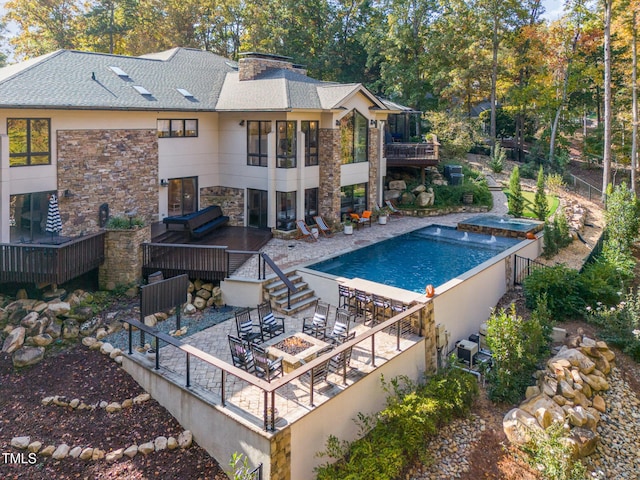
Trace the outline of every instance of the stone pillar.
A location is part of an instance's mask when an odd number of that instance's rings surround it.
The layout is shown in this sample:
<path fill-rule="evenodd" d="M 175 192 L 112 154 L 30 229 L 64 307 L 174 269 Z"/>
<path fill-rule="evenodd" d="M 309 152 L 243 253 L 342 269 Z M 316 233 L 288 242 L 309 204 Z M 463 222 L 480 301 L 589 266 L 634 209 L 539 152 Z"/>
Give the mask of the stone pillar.
<path fill-rule="evenodd" d="M 0 134 L 0 243 L 9 243 L 10 239 L 10 223 L 9 219 L 10 213 L 10 177 L 9 154 L 9 139 L 7 134 Z"/>
<path fill-rule="evenodd" d="M 271 439 L 271 457 L 270 474 L 269 478 L 272 480 L 291 480 L 291 437 L 290 426 L 277 431 Z"/>
<path fill-rule="evenodd" d="M 434 302 L 428 299 L 421 311 L 421 333 L 425 340 L 425 363 L 426 373 L 435 373 L 437 369 L 437 351 L 436 340 L 435 321 Z"/>
<path fill-rule="evenodd" d="M 319 131 L 319 208 L 320 212 L 328 222 L 340 222 L 340 197 L 341 165 L 340 138 L 340 133 L 339 129 L 321 129 Z"/>
<path fill-rule="evenodd" d="M 379 176 L 381 159 L 380 154 L 380 130 L 377 128 L 370 128 L 369 131 L 368 157 L 369 161 L 369 178 L 368 199 L 369 210 L 372 210 L 378 202 L 378 190 L 380 181 Z"/>
<path fill-rule="evenodd" d="M 139 284 L 142 279 L 142 267 L 143 261 L 141 244 L 151 240 L 151 225 L 129 230 L 107 230 L 105 240 L 105 259 L 99 270 L 99 288 L 103 290 L 112 290 L 121 285 Z"/>

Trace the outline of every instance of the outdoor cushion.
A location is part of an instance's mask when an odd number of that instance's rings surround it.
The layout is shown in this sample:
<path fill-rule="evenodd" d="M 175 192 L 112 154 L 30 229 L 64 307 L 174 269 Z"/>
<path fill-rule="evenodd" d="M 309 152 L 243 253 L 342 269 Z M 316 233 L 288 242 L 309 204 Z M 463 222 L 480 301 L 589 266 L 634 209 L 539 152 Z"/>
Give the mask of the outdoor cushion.
<path fill-rule="evenodd" d="M 274 314 L 272 313 L 268 313 L 263 317 L 263 321 L 264 325 L 269 326 L 274 325 L 276 324 L 276 320 Z"/>
<path fill-rule="evenodd" d="M 317 326 L 324 326 L 326 322 L 326 316 L 318 313 L 314 313 L 314 317 L 312 323 Z"/>

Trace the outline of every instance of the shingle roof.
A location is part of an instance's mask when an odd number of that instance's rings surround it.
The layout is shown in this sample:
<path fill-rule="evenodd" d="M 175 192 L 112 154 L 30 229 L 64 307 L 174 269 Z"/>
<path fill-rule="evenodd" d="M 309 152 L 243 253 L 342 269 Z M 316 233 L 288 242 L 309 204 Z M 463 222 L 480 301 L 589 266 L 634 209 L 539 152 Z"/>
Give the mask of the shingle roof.
<path fill-rule="evenodd" d="M 180 48 L 154 55 L 139 57 L 132 57 L 63 50 L 16 65 L 0 69 L 0 107 L 25 107 L 117 109 L 188 110 L 214 110 L 225 74 L 234 70 L 227 60 L 212 53 L 191 49 Z M 121 78 L 108 67 L 117 66 L 129 76 Z M 142 95 L 134 89 L 133 85 L 145 87 L 152 95 Z M 184 88 L 193 95 L 192 99 L 185 98 L 176 88 Z"/>
<path fill-rule="evenodd" d="M 0 108 L 50 108 L 203 111 L 245 111 L 305 109 L 312 110 L 329 110 L 337 108 L 342 101 L 359 91 L 367 95 L 378 108 L 386 107 L 360 84 L 341 84 L 319 81 L 292 70 L 282 69 L 268 69 L 253 80 L 238 81 L 237 64 L 210 52 L 184 48 L 175 49 L 137 57 L 122 56 L 97 53 L 61 50 L 15 65 L 0 69 Z M 186 97 L 176 89 L 187 90 L 193 97 Z M 127 75 L 119 75 L 109 67 L 116 67 Z"/>

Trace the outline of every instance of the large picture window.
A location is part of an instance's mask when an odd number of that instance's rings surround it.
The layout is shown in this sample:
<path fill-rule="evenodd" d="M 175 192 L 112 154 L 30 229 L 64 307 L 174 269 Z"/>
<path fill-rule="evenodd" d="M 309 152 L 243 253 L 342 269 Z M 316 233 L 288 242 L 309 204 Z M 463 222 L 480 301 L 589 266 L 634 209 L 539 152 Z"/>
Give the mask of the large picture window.
<path fill-rule="evenodd" d="M 28 119 L 7 119 L 7 131 L 9 138 L 9 161 L 11 167 L 19 166 L 42 165 L 47 165 L 51 163 L 50 144 L 50 119 L 42 118 Z"/>
<path fill-rule="evenodd" d="M 296 168 L 296 121 L 276 121 L 277 135 L 277 149 L 276 153 L 277 163 L 277 168 Z"/>
<path fill-rule="evenodd" d="M 313 217 L 318 215 L 318 188 L 311 188 L 309 189 L 305 189 L 305 200 L 304 204 L 305 212 L 305 222 L 309 225 L 315 223 Z"/>
<path fill-rule="evenodd" d="M 157 130 L 159 138 L 182 137 L 198 137 L 198 119 L 157 119 Z"/>
<path fill-rule="evenodd" d="M 271 131 L 271 121 L 247 121 L 247 150 L 248 154 L 247 159 L 247 164 L 249 165 L 266 167 L 268 160 L 268 140 L 267 136 Z"/>
<path fill-rule="evenodd" d="M 366 162 L 368 161 L 368 122 L 366 118 L 356 110 L 352 110 L 340 120 L 341 153 L 343 164 Z"/>
<path fill-rule="evenodd" d="M 305 166 L 311 166 L 318 165 L 318 121 L 301 121 L 301 129 L 305 136 Z"/>
<path fill-rule="evenodd" d="M 52 235 L 46 231 L 46 226 L 49 196 L 52 192 L 37 192 L 35 193 L 11 195 L 9 201 L 9 216 L 10 236 L 11 242 L 29 243 Z"/>
<path fill-rule="evenodd" d="M 286 231 L 294 230 L 296 226 L 295 222 L 297 217 L 296 212 L 296 191 L 292 192 L 276 192 L 276 202 L 277 218 L 276 229 Z"/>
<path fill-rule="evenodd" d="M 367 202 L 367 195 L 368 183 L 362 183 L 360 184 L 350 185 L 341 187 L 341 215 L 344 219 L 350 213 L 356 212 L 359 213 L 366 210 Z"/>

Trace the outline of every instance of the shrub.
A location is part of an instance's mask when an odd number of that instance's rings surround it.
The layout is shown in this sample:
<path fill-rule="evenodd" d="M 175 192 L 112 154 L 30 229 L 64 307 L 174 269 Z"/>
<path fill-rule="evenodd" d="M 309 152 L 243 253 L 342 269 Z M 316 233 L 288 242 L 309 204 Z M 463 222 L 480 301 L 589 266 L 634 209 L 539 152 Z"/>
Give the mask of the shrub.
<path fill-rule="evenodd" d="M 552 173 L 547 176 L 546 183 L 548 190 L 552 193 L 557 195 L 563 188 L 565 184 L 561 174 L 557 173 Z"/>
<path fill-rule="evenodd" d="M 557 320 L 565 319 L 583 311 L 585 303 L 581 298 L 578 280 L 579 275 L 577 271 L 562 265 L 541 268 L 532 272 L 524 281 L 524 290 L 526 305 L 531 310 L 536 309 L 538 300 L 546 295 L 549 313 Z"/>
<path fill-rule="evenodd" d="M 506 153 L 504 149 L 499 142 L 492 148 L 491 157 L 488 163 L 489 168 L 495 173 L 501 173 L 504 169 L 505 164 L 506 160 Z"/>
<path fill-rule="evenodd" d="M 553 226 L 549 223 L 545 221 L 543 232 L 543 257 L 548 259 L 552 258 L 556 254 L 557 254 L 559 249 L 557 244 L 556 237 Z"/>
<path fill-rule="evenodd" d="M 539 320 L 539 316 L 533 316 L 530 320 L 525 322 L 521 316 L 516 315 L 515 304 L 508 313 L 503 309 L 498 312 L 494 311 L 487 322 L 487 343 L 493 354 L 494 366 L 488 373 L 489 386 L 488 393 L 490 398 L 494 401 L 517 402 L 522 396 L 524 391 L 531 381 L 531 377 L 541 356 L 546 350 L 549 338 L 545 338 L 544 329 Z"/>
<path fill-rule="evenodd" d="M 390 480 L 399 478 L 404 470 L 417 459 L 424 455 L 424 448 L 429 437 L 437 433 L 439 427 L 454 417 L 467 414 L 474 399 L 478 393 L 477 378 L 457 368 L 449 367 L 443 372 L 430 378 L 426 385 L 417 385 L 405 377 L 394 379 L 388 384 L 383 381 L 383 387 L 390 394 L 387 400 L 387 407 L 376 416 L 358 415 L 358 424 L 362 437 L 352 442 L 340 441 L 336 436 L 329 436 L 325 450 L 316 455 L 338 461 L 321 465 L 316 470 L 318 480 L 348 479 L 369 480 Z"/>
<path fill-rule="evenodd" d="M 632 278 L 626 271 L 619 269 L 616 265 L 609 262 L 604 257 L 599 257 L 594 261 L 586 265 L 579 277 L 578 282 L 579 294 L 587 305 L 595 305 L 598 301 L 609 307 L 618 304 L 623 293 L 627 288 Z"/>
<path fill-rule="evenodd" d="M 521 217 L 524 210 L 524 199 L 522 193 L 520 182 L 519 168 L 516 164 L 510 177 L 510 183 L 508 195 L 508 205 L 509 213 L 517 217 Z"/>
<path fill-rule="evenodd" d="M 540 167 L 537 180 L 537 184 L 536 193 L 535 193 L 533 210 L 538 220 L 544 221 L 548 214 L 549 208 L 545 192 L 545 182 L 544 171 L 542 165 Z"/>
<path fill-rule="evenodd" d="M 106 224 L 106 229 L 122 230 L 126 230 L 131 229 L 136 227 L 140 227 L 144 226 L 144 222 L 141 218 L 137 217 L 130 218 L 121 216 L 114 216 L 110 217 Z"/>
<path fill-rule="evenodd" d="M 587 478 L 587 472 L 585 466 L 578 460 L 573 460 L 571 446 L 565 440 L 566 435 L 563 423 L 559 422 L 554 422 L 545 430 L 531 430 L 531 441 L 522 447 L 523 451 L 528 454 L 528 463 L 535 469 L 541 472 L 544 478 L 556 480 L 582 480 Z"/>

